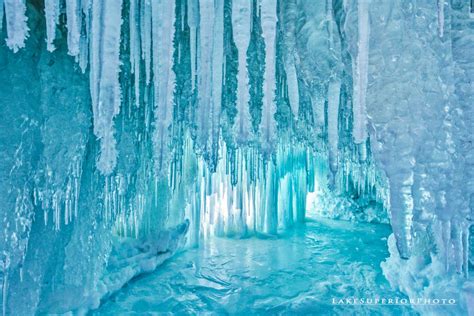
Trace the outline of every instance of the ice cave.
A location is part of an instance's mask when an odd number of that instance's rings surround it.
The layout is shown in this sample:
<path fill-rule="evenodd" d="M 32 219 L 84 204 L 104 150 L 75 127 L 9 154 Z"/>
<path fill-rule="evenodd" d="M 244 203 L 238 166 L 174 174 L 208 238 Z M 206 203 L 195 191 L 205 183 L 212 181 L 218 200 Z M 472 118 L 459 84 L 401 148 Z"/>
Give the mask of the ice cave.
<path fill-rule="evenodd" d="M 474 315 L 474 147 L 474 0 L 0 0 L 0 307 L 3 315 Z"/>

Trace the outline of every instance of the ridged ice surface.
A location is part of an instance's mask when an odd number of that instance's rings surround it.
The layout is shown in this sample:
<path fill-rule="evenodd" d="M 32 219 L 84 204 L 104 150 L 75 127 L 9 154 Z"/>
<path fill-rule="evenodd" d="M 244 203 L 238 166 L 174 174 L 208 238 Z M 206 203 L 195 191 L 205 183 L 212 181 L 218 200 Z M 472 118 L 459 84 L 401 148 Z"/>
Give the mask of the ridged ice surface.
<path fill-rule="evenodd" d="M 401 315 L 411 311 L 411 315 L 416 314 L 405 306 L 332 306 L 332 298 L 365 297 L 407 298 L 400 293 L 392 290 L 382 274 L 380 263 L 388 254 L 385 244 L 390 231 L 388 225 L 366 224 L 354 224 L 317 219 L 275 239 L 260 239 L 254 238 L 237 240 L 220 238 L 210 240 L 197 249 L 191 249 L 172 258 L 156 272 L 136 279 L 103 305 L 94 315 L 115 315 L 133 312 L 141 314 L 166 312 L 183 315 L 192 315 L 212 311 L 217 314 L 268 314 L 301 315 L 305 313 L 323 315 L 345 315 L 356 312 L 360 314 L 380 313 Z"/>

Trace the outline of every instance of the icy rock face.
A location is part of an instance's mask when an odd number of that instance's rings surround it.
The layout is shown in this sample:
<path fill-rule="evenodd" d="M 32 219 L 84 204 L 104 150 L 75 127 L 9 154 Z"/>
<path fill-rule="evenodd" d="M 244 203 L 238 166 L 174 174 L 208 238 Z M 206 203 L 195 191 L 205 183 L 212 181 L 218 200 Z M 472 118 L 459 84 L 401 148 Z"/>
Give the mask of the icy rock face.
<path fill-rule="evenodd" d="M 190 222 L 176 240 L 189 230 L 189 244 L 195 245 L 208 236 L 275 235 L 301 221 L 310 213 L 348 220 L 387 222 L 387 209 L 395 237 L 390 240 L 391 257 L 384 268 L 392 284 L 412 296 L 422 291 L 404 277 L 393 273 L 406 259 L 424 263 L 419 267 L 438 270 L 438 262 L 443 262 L 443 280 L 456 279 L 451 285 L 462 284 L 468 273 L 469 226 L 474 203 L 472 156 L 473 105 L 472 100 L 472 23 L 467 4 L 461 1 L 321 1 L 233 0 L 204 0 L 44 1 L 0 0 L 1 25 L 0 70 L 1 129 L 0 136 L 1 265 L 2 309 L 4 313 L 31 314 L 39 310 L 46 312 L 67 293 L 89 308 L 109 293 L 104 284 L 116 247 L 110 240 L 122 237 L 146 240 L 189 218 Z M 72 302 L 62 304 L 59 312 L 81 309 Z M 133 273 L 137 266 L 125 260 Z"/>

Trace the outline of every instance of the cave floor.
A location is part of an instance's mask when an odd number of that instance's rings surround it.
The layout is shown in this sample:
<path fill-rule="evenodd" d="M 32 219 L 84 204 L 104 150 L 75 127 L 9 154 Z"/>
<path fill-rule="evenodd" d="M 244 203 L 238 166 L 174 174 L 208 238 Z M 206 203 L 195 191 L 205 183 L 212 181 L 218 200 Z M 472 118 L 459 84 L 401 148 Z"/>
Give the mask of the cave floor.
<path fill-rule="evenodd" d="M 305 314 L 324 315 L 379 314 L 388 315 L 415 314 L 409 307 L 389 305 L 334 305 L 333 300 L 352 298 L 406 298 L 400 293 L 392 290 L 383 275 L 379 264 L 389 255 L 387 248 L 387 238 L 391 232 L 389 225 L 365 224 L 333 221 L 325 219 L 316 219 L 294 229 L 276 239 L 264 239 L 252 238 L 244 239 L 212 238 L 198 248 L 181 252 L 152 273 L 135 279 L 117 294 L 107 300 L 94 315 L 119 315 L 126 314 L 153 315 L 167 313 L 175 315 L 215 314 L 286 315 Z"/>

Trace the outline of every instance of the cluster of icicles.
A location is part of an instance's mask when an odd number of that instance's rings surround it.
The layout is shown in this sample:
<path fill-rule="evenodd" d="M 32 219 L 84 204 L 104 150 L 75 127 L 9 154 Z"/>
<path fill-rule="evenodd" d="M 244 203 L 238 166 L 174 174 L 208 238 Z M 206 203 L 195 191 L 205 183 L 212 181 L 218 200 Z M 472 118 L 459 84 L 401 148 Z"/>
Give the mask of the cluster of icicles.
<path fill-rule="evenodd" d="M 89 65 L 90 77 L 90 90 L 93 104 L 94 132 L 101 142 L 101 153 L 97 168 L 105 175 L 112 174 L 117 160 L 114 120 L 121 108 L 121 94 L 119 81 L 121 32 L 123 20 L 122 0 L 66 0 L 64 9 L 60 0 L 45 0 L 47 50 L 55 50 L 54 41 L 61 14 L 65 10 L 69 54 L 75 57 L 84 73 Z M 136 107 L 140 106 L 140 80 L 144 75 L 147 86 L 153 84 L 155 161 L 158 168 L 166 168 L 169 155 L 169 127 L 172 123 L 174 82 L 173 61 L 173 38 L 175 30 L 175 1 L 129 0 L 128 9 L 130 58 L 131 70 L 135 78 L 134 88 Z M 195 123 L 197 127 L 196 147 L 215 156 L 218 147 L 223 80 L 224 46 L 224 0 L 216 1 L 188 0 L 185 6 L 190 33 L 190 46 L 193 87 L 197 92 L 197 115 Z M 262 117 L 258 131 L 259 145 L 262 152 L 271 153 L 276 149 L 277 139 L 275 113 L 276 109 L 275 98 L 276 82 L 275 78 L 277 10 L 277 0 L 261 0 L 258 7 L 265 47 L 265 70 L 263 84 Z M 232 16 L 233 36 L 238 52 L 237 115 L 232 133 L 236 143 L 243 146 L 249 143 L 253 134 L 249 110 L 249 81 L 246 61 L 250 38 L 252 18 L 252 1 L 234 0 L 232 4 Z M 365 129 L 365 95 L 367 87 L 368 39 L 369 26 L 366 1 L 362 1 L 359 7 L 359 27 L 361 31 L 358 59 L 354 64 L 356 75 L 354 81 L 354 139 L 357 144 L 363 144 L 367 137 Z M 15 52 L 24 47 L 28 32 L 25 0 L 4 0 L 7 32 L 7 45 Z M 334 80 L 327 93 L 333 94 L 328 107 L 329 141 L 331 151 L 337 151 L 337 118 L 339 102 L 340 82 Z M 288 96 L 292 112 L 297 117 L 299 103 L 298 86 L 294 56 L 288 53 L 284 61 L 287 76 Z M 288 46 L 294 48 L 294 40 L 288 39 Z M 317 114 L 324 114 L 323 109 L 316 109 Z M 139 73 L 143 67 L 146 73 Z M 321 116 L 316 120 L 325 120 Z"/>
<path fill-rule="evenodd" d="M 367 87 L 368 43 L 369 28 L 367 1 L 357 7 L 360 33 L 357 57 L 354 63 L 353 112 L 352 134 L 360 156 L 350 160 L 339 156 L 339 123 L 341 78 L 332 75 L 327 91 L 327 115 L 324 102 L 312 102 L 314 124 L 327 132 L 327 145 L 317 149 L 307 145 L 282 144 L 278 139 L 275 98 L 278 85 L 284 84 L 292 116 L 297 120 L 300 105 L 299 82 L 297 77 L 295 33 L 295 19 L 296 1 L 285 2 L 285 14 L 279 14 L 278 0 L 233 0 L 231 4 L 232 35 L 237 51 L 236 117 L 226 134 L 231 136 L 232 151 L 223 142 L 221 119 L 223 90 L 225 86 L 225 59 L 224 0 L 189 0 L 185 1 L 115 0 L 45 0 L 47 50 L 55 51 L 54 42 L 62 13 L 66 18 L 68 53 L 75 58 L 83 72 L 89 71 L 94 133 L 100 141 L 100 155 L 96 167 L 106 177 L 104 193 L 105 218 L 116 219 L 116 230 L 122 234 L 138 233 L 148 204 L 145 192 L 138 192 L 131 207 L 127 204 L 123 187 L 133 182 L 134 175 L 114 174 L 118 156 L 114 124 L 123 104 L 120 79 L 122 40 L 128 40 L 132 92 L 132 103 L 137 109 L 151 103 L 153 116 L 151 128 L 154 166 L 150 178 L 165 176 L 173 188 L 173 195 L 179 195 L 187 201 L 186 214 L 200 224 L 218 233 L 274 232 L 304 218 L 306 194 L 314 191 L 314 182 L 321 182 L 331 172 L 339 178 L 336 183 L 343 191 L 349 182 L 356 183 L 359 192 L 373 190 L 380 182 L 374 175 L 375 166 L 365 164 L 353 165 L 352 160 L 366 161 L 366 127 L 365 98 Z M 194 123 L 194 136 L 185 135 L 184 163 L 194 157 L 200 178 L 187 185 L 187 190 L 176 190 L 176 176 L 169 163 L 173 157 L 171 127 L 174 115 L 176 79 L 174 54 L 184 48 L 174 42 L 175 34 L 185 22 L 189 28 L 189 47 L 192 88 L 196 97 Z M 253 125 L 249 104 L 251 98 L 247 52 L 249 48 L 254 14 L 259 16 L 264 47 L 264 72 L 262 77 L 261 118 L 256 129 Z M 15 52 L 24 47 L 28 32 L 25 0 L 5 0 L 1 8 L 5 8 L 8 46 Z M 55 226 L 59 230 L 61 205 L 65 205 L 65 224 L 77 213 L 78 177 L 73 177 L 64 203 L 52 200 Z M 283 83 L 276 78 L 278 49 L 276 24 L 282 19 L 293 19 L 286 22 L 284 64 L 285 79 Z M 330 46 L 337 50 L 339 40 L 336 34 L 332 9 L 329 4 Z M 314 170 L 318 158 L 329 162 L 329 167 L 316 178 Z M 388 201 L 386 191 L 375 190 L 377 202 Z M 176 20 L 176 9 L 183 10 L 180 22 Z M 159 190 L 155 180 L 155 202 Z M 124 29 L 130 31 L 125 38 L 122 33 Z M 143 106 L 145 90 L 148 99 Z M 128 21 L 129 25 L 124 28 L 123 22 Z M 213 214 L 214 207 L 221 211 Z M 123 17 L 125 7 L 128 15 Z M 38 198 L 44 203 L 38 191 Z"/>

